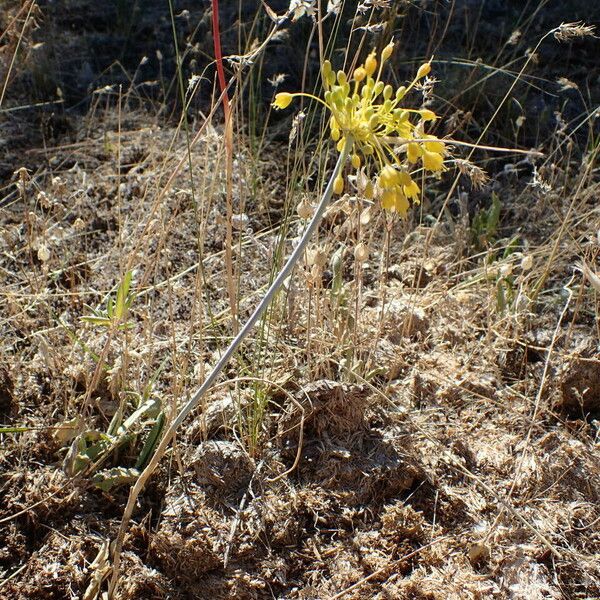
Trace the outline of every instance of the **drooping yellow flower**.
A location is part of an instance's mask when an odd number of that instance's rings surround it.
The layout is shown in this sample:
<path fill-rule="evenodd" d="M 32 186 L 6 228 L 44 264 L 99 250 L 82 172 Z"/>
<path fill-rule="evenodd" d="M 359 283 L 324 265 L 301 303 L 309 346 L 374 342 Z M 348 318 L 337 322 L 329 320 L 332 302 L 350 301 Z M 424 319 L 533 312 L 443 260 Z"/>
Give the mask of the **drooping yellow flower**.
<path fill-rule="evenodd" d="M 337 150 L 341 152 L 349 138 L 352 142 L 349 158 L 352 168 L 357 171 L 356 181 L 367 178 L 369 185 L 363 183 L 354 186 L 363 197 L 375 197 L 379 199 L 383 208 L 404 216 L 409 208 L 409 199 L 417 203 L 422 191 L 409 172 L 421 165 L 424 171 L 437 172 L 442 171 L 446 149 L 444 143 L 435 136 L 425 133 L 425 125 L 436 120 L 437 116 L 430 108 L 408 109 L 400 105 L 405 97 L 431 70 L 431 62 L 426 63 L 419 68 L 416 76 L 410 84 L 396 89 L 380 80 L 384 63 L 391 57 L 395 45 L 391 41 L 377 58 L 375 50 L 369 54 L 364 63 L 355 68 L 350 80 L 344 71 L 335 72 L 329 61 L 324 61 L 321 68 L 323 84 L 325 90 L 323 99 L 304 93 L 293 94 L 285 93 L 277 94 L 273 105 L 278 109 L 287 108 L 294 96 L 308 96 L 322 103 L 330 112 L 329 126 L 331 139 L 336 143 Z M 344 179 L 340 174 L 334 182 L 334 192 L 339 195 L 345 191 Z M 368 175 L 374 171 L 375 187 Z"/>
<path fill-rule="evenodd" d="M 403 186 L 403 190 L 404 194 L 407 198 L 416 199 L 420 196 L 420 189 L 417 183 L 413 179 L 409 183 Z"/>
<path fill-rule="evenodd" d="M 287 108 L 291 103 L 294 97 L 294 95 L 290 93 L 284 92 L 276 94 L 275 99 L 273 105 L 277 110 L 281 110 Z"/>
<path fill-rule="evenodd" d="M 407 146 L 407 156 L 409 163 L 415 164 L 421 155 L 421 149 L 417 143 L 411 142 Z"/>
<path fill-rule="evenodd" d="M 433 171 L 433 172 L 442 170 L 443 166 L 443 158 L 442 154 L 425 149 L 422 156 L 423 164 L 424 168 L 429 171 Z"/>

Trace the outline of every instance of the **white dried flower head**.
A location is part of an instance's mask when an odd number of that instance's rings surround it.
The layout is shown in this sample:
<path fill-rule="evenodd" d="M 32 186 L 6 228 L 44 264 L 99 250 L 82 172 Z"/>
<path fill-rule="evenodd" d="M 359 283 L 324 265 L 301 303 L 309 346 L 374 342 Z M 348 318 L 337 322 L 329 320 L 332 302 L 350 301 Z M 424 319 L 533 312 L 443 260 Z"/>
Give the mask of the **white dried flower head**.
<path fill-rule="evenodd" d="M 583 273 L 585 277 L 589 282 L 592 287 L 596 292 L 600 293 L 600 276 L 595 272 L 583 261 L 576 265 Z"/>
<path fill-rule="evenodd" d="M 299 126 L 306 117 L 306 113 L 301 110 L 293 119 L 289 137 L 289 145 L 291 145 L 295 139 L 297 135 Z"/>
<path fill-rule="evenodd" d="M 464 159 L 456 159 L 455 163 L 460 173 L 468 177 L 471 181 L 473 188 L 478 189 L 482 188 L 489 180 L 489 177 L 485 171 L 476 165 L 469 161 Z"/>
<path fill-rule="evenodd" d="M 44 191 L 40 191 L 37 195 L 37 200 L 40 205 L 45 209 L 49 209 L 52 205 L 52 201 L 49 197 Z"/>
<path fill-rule="evenodd" d="M 306 220 L 313 216 L 314 208 L 305 198 L 298 205 L 297 212 L 300 218 Z"/>
<path fill-rule="evenodd" d="M 273 75 L 273 77 L 268 79 L 267 81 L 275 88 L 277 88 L 284 82 L 287 77 L 287 75 L 282 73 L 277 74 Z"/>
<path fill-rule="evenodd" d="M 376 23 L 369 25 L 356 27 L 356 30 L 359 31 L 361 30 L 370 33 L 381 33 L 385 29 L 387 24 L 382 22 L 378 23 Z"/>
<path fill-rule="evenodd" d="M 565 77 L 560 77 L 556 80 L 560 87 L 560 91 L 564 91 L 572 89 L 578 89 L 578 88 L 577 84 L 571 81 Z"/>
<path fill-rule="evenodd" d="M 39 247 L 37 251 L 37 255 L 38 259 L 42 262 L 45 262 L 49 260 L 50 256 L 50 252 L 46 244 L 42 243 Z"/>
<path fill-rule="evenodd" d="M 391 7 L 391 0 L 366 0 L 358 5 L 357 9 L 359 13 L 364 13 L 371 9 L 386 9 Z"/>
<path fill-rule="evenodd" d="M 342 5 L 342 0 L 328 0 L 327 8 L 327 12 L 328 14 L 332 13 L 336 15 L 338 15 L 340 12 Z"/>
<path fill-rule="evenodd" d="M 525 55 L 532 63 L 537 64 L 539 63 L 539 56 L 537 53 L 536 54 L 532 48 L 528 48 L 525 52 Z"/>
<path fill-rule="evenodd" d="M 246 213 L 241 213 L 237 214 L 233 214 L 231 219 L 232 225 L 235 229 L 240 230 L 245 230 L 249 226 L 250 220 Z"/>
<path fill-rule="evenodd" d="M 54 189 L 63 188 L 64 184 L 63 180 L 58 176 L 52 177 L 51 184 Z"/>
<path fill-rule="evenodd" d="M 296 21 L 305 15 L 314 19 L 315 15 L 315 0 L 291 0 L 289 6 L 288 12 L 292 13 L 292 21 Z"/>
<path fill-rule="evenodd" d="M 531 269 L 533 265 L 533 257 L 530 255 L 526 255 L 522 258 L 520 266 L 522 271 L 527 271 Z"/>
<path fill-rule="evenodd" d="M 355 260 L 359 263 L 363 263 L 368 260 L 369 252 L 367 245 L 361 242 L 354 248 L 354 254 Z"/>
<path fill-rule="evenodd" d="M 551 184 L 544 180 L 541 176 L 538 170 L 536 165 L 533 165 L 532 180 L 529 185 L 538 190 L 544 193 L 548 193 L 552 191 L 552 187 Z"/>
<path fill-rule="evenodd" d="M 507 40 L 507 45 L 513 46 L 517 44 L 522 35 L 521 31 L 517 29 L 517 30 L 513 31 L 508 41 Z"/>
<path fill-rule="evenodd" d="M 195 88 L 197 84 L 200 79 L 200 76 L 196 74 L 192 74 L 190 78 L 188 80 L 187 93 L 188 93 Z"/>
<path fill-rule="evenodd" d="M 306 251 L 305 259 L 308 266 L 316 265 L 321 268 L 323 268 L 327 262 L 328 256 L 325 247 L 314 247 Z"/>

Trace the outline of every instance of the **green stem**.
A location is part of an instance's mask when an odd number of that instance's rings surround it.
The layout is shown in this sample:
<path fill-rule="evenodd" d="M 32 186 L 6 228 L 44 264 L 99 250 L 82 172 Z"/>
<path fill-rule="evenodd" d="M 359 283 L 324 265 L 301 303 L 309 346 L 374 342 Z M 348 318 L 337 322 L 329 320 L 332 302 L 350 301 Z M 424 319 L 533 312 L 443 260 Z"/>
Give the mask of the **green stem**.
<path fill-rule="evenodd" d="M 334 181 L 342 169 L 353 143 L 352 137 L 346 136 L 346 142 L 313 216 L 306 228 L 298 244 L 256 308 L 246 323 L 233 340 L 198 390 L 179 412 L 166 431 L 152 458 L 131 489 L 114 547 L 113 556 L 113 572 L 109 587 L 109 598 L 113 597 L 118 582 L 121 551 L 125 534 L 138 497 L 145 485 L 167 450 L 179 427 L 186 418 L 197 406 L 204 395 L 212 386 L 237 349 L 250 332 L 253 327 L 266 309 L 303 254 L 309 241 L 319 225 L 333 195 L 333 187 Z"/>

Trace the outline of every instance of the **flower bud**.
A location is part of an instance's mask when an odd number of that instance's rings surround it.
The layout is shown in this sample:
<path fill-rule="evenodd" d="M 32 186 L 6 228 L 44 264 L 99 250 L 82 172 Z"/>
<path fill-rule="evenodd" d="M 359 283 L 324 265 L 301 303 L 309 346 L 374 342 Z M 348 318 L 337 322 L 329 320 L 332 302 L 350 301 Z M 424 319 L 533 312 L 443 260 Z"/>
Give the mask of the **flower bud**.
<path fill-rule="evenodd" d="M 422 65 L 421 66 L 418 70 L 416 77 L 416 79 L 420 79 L 426 76 L 430 73 L 431 69 L 431 63 L 429 62 Z"/>
<path fill-rule="evenodd" d="M 428 109 L 423 109 L 418 112 L 424 121 L 429 121 L 437 119 L 437 115 L 432 111 Z"/>
<path fill-rule="evenodd" d="M 333 188 L 334 193 L 339 195 L 343 193 L 344 187 L 344 180 L 341 174 L 339 174 L 335 179 L 334 181 Z"/>
<path fill-rule="evenodd" d="M 396 101 L 399 101 L 403 99 L 406 93 L 406 86 L 402 86 L 396 90 Z"/>
<path fill-rule="evenodd" d="M 357 169 L 360 168 L 361 164 L 361 160 L 359 155 L 357 154 L 353 154 L 351 158 L 351 163 L 353 167 L 353 168 Z"/>
<path fill-rule="evenodd" d="M 393 52 L 394 47 L 394 43 L 392 40 L 382 51 L 381 56 L 382 62 L 384 62 L 389 59 Z"/>
<path fill-rule="evenodd" d="M 353 77 L 355 81 L 360 83 L 364 80 L 367 75 L 366 71 L 364 67 L 358 67 L 354 72 Z"/>
<path fill-rule="evenodd" d="M 376 60 L 374 52 L 371 52 L 367 58 L 365 62 L 365 69 L 366 73 L 368 76 L 372 76 L 375 72 L 377 68 L 377 60 Z"/>

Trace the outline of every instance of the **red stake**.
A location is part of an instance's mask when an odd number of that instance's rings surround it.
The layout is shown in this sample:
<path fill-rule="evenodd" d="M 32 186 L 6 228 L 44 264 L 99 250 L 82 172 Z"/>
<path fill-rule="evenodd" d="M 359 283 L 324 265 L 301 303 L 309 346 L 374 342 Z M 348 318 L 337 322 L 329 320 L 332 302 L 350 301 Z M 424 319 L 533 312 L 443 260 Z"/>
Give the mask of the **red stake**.
<path fill-rule="evenodd" d="M 223 105 L 225 120 L 226 124 L 229 119 L 230 109 L 228 94 L 226 90 L 227 86 L 224 72 L 220 34 L 219 13 L 219 4 L 218 0 L 212 0 L 212 23 L 214 46 L 215 59 L 220 88 L 223 95 Z"/>

